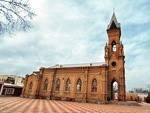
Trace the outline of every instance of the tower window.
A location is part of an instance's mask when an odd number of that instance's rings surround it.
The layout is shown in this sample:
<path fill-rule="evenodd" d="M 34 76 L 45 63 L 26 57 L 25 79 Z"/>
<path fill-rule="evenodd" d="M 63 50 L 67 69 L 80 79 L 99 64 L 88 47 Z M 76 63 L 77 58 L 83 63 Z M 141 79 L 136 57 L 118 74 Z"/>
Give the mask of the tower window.
<path fill-rule="evenodd" d="M 114 67 L 116 66 L 116 62 L 114 61 L 110 64 Z"/>
<path fill-rule="evenodd" d="M 115 52 L 116 50 L 116 42 L 114 40 L 112 43 L 112 51 Z"/>

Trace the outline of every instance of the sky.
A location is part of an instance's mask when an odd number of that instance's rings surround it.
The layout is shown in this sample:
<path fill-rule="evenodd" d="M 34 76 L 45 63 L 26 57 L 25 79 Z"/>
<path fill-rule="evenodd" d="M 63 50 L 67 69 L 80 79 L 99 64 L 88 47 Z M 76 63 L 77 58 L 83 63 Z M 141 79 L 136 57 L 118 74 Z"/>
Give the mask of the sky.
<path fill-rule="evenodd" d="M 106 31 L 107 26 L 109 23 L 114 9 L 117 19 L 121 24 L 121 28 L 122 32 L 121 41 L 123 42 L 125 51 L 125 68 L 126 84 L 127 90 L 140 87 L 145 88 L 150 84 L 150 65 L 150 22 L 150 0 L 124 0 L 120 2 L 120 0 L 37 0 L 29 0 L 32 8 L 37 15 L 32 21 L 33 27 L 30 31 L 26 32 L 17 32 L 11 36 L 9 35 L 0 38 L 0 74 L 14 74 L 24 76 L 27 74 L 31 74 L 32 72 L 37 70 L 41 67 L 48 67 L 52 66 L 56 64 L 74 64 L 83 63 L 100 62 L 104 62 L 104 47 L 108 37 Z"/>

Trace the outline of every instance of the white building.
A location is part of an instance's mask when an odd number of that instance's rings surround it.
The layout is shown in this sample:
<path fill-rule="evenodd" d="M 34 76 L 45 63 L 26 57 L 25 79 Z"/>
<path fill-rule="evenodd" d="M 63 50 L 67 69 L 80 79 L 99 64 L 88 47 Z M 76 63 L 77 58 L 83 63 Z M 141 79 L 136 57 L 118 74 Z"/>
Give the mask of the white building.
<path fill-rule="evenodd" d="M 22 92 L 23 84 L 23 80 L 24 78 L 19 76 L 13 75 L 0 75 L 0 95 L 9 95 L 16 96 L 20 96 L 21 92 Z"/>

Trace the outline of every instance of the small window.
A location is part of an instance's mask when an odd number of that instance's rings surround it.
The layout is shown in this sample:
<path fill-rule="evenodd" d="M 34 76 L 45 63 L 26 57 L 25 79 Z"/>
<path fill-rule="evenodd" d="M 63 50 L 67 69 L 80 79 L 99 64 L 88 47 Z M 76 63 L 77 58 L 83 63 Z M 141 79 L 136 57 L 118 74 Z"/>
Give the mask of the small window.
<path fill-rule="evenodd" d="M 77 92 L 81 92 L 81 89 L 82 83 L 81 79 L 78 79 L 77 82 L 76 88 Z"/>
<path fill-rule="evenodd" d="M 70 91 L 71 83 L 70 79 L 67 79 L 65 86 L 65 91 Z"/>
<path fill-rule="evenodd" d="M 44 82 L 44 85 L 43 90 L 47 90 L 48 85 L 48 81 L 47 78 Z"/>
<path fill-rule="evenodd" d="M 91 92 L 97 92 L 97 80 L 95 79 L 92 80 Z"/>
<path fill-rule="evenodd" d="M 29 84 L 29 91 L 32 92 L 33 83 L 31 81 Z"/>
<path fill-rule="evenodd" d="M 60 87 L 60 79 L 57 79 L 55 85 L 55 90 L 58 91 L 59 91 Z"/>

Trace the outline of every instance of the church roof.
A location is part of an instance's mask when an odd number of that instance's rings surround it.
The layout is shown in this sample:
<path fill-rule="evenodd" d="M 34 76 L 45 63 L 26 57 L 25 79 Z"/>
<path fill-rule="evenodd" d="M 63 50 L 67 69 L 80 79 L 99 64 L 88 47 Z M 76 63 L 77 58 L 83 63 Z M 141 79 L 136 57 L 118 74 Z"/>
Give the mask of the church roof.
<path fill-rule="evenodd" d="M 114 23 L 116 27 L 119 28 L 120 28 L 120 22 L 119 24 L 116 18 L 114 11 L 113 14 L 109 24 L 107 27 L 107 30 L 109 30 Z"/>
<path fill-rule="evenodd" d="M 97 62 L 95 63 L 89 63 L 75 64 L 65 64 L 61 65 L 59 64 L 49 67 L 50 68 L 65 68 L 78 67 L 88 67 L 101 66 L 106 66 L 108 65 L 104 62 Z"/>

